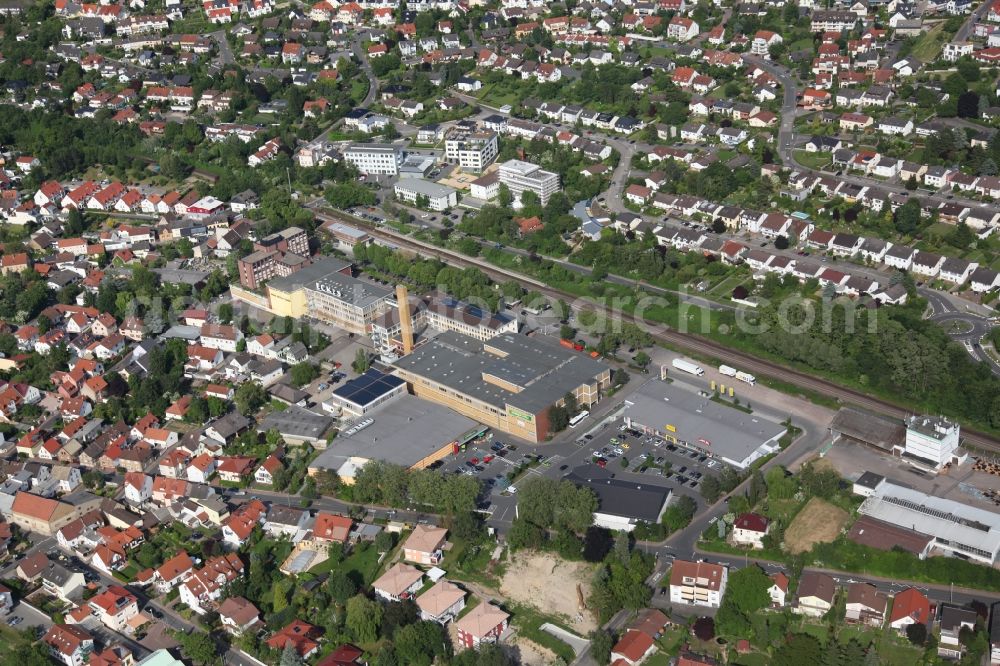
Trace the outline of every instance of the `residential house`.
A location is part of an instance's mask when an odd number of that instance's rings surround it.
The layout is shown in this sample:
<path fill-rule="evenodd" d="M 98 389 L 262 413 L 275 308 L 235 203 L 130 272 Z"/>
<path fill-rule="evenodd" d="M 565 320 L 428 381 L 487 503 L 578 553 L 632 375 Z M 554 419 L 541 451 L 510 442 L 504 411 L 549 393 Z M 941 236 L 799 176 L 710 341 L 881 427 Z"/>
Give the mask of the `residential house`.
<path fill-rule="evenodd" d="M 237 596 L 226 598 L 219 607 L 218 612 L 223 628 L 232 635 L 239 636 L 262 624 L 259 610 L 248 600 L 242 597 Z"/>
<path fill-rule="evenodd" d="M 509 625 L 509 614 L 490 603 L 482 602 L 454 624 L 459 645 L 467 649 L 473 649 L 484 643 L 498 643 Z"/>
<path fill-rule="evenodd" d="M 741 514 L 733 523 L 733 528 L 731 537 L 733 544 L 741 546 L 748 546 L 755 549 L 764 549 L 763 538 L 767 535 L 770 525 L 767 518 L 759 514 L 753 512 Z"/>
<path fill-rule="evenodd" d="M 446 624 L 455 619 L 465 606 L 465 591 L 447 580 L 441 579 L 423 594 L 418 597 L 415 602 L 420 612 L 421 619 Z"/>
<path fill-rule="evenodd" d="M 895 595 L 889 620 L 891 628 L 904 632 L 909 625 L 918 623 L 929 626 L 931 619 L 931 604 L 927 597 L 914 588 L 909 588 Z"/>
<path fill-rule="evenodd" d="M 772 583 L 768 590 L 772 608 L 783 608 L 785 605 L 790 581 L 786 574 L 782 572 L 778 572 L 770 576 Z"/>
<path fill-rule="evenodd" d="M 438 565 L 443 558 L 443 548 L 446 539 L 447 529 L 423 524 L 418 524 L 403 545 L 404 560 L 426 565 Z"/>
<path fill-rule="evenodd" d="M 82 666 L 87 663 L 94 648 L 94 640 L 90 633 L 81 627 L 70 624 L 53 624 L 42 638 L 42 642 L 48 647 L 51 657 L 66 666 Z"/>
<path fill-rule="evenodd" d="M 422 586 L 424 573 L 411 566 L 401 563 L 396 563 L 371 585 L 376 595 L 387 601 L 398 601 L 411 598 L 414 593 Z"/>
<path fill-rule="evenodd" d="M 848 622 L 864 624 L 880 629 L 885 620 L 888 598 L 885 594 L 881 592 L 872 584 L 864 582 L 857 582 L 849 584 L 846 602 L 846 612 L 845 617 Z"/>
<path fill-rule="evenodd" d="M 111 630 L 123 633 L 129 625 L 129 621 L 139 613 L 137 597 L 120 585 L 110 585 L 107 589 L 89 600 L 89 605 L 96 617 Z"/>
<path fill-rule="evenodd" d="M 725 591 L 728 573 L 725 566 L 700 561 L 694 562 L 683 560 L 675 560 L 671 569 L 670 584 L 670 595 L 671 603 L 708 606 L 718 608 Z"/>
<path fill-rule="evenodd" d="M 961 640 L 960 634 L 962 629 L 973 630 L 977 623 L 978 613 L 970 608 L 960 607 L 949 603 L 945 603 L 940 606 L 939 621 L 940 635 L 938 649 L 938 656 L 947 659 L 961 659 L 964 653 L 965 647 Z"/>
<path fill-rule="evenodd" d="M 797 598 L 792 610 L 796 613 L 813 617 L 821 617 L 832 608 L 837 587 L 832 577 L 826 574 L 814 571 L 805 571 L 800 579 L 797 594 Z"/>

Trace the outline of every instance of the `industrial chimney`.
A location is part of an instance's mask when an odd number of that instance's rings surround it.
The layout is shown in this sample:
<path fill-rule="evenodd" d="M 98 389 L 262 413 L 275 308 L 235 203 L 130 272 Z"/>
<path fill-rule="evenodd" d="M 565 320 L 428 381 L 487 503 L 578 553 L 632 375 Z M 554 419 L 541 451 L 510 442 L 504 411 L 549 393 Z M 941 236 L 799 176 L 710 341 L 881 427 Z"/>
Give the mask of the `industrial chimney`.
<path fill-rule="evenodd" d="M 413 336 L 412 319 L 407 287 L 402 284 L 398 284 L 396 288 L 396 297 L 401 327 L 401 335 L 403 346 L 403 356 L 407 355 L 412 352 L 413 346 Z"/>

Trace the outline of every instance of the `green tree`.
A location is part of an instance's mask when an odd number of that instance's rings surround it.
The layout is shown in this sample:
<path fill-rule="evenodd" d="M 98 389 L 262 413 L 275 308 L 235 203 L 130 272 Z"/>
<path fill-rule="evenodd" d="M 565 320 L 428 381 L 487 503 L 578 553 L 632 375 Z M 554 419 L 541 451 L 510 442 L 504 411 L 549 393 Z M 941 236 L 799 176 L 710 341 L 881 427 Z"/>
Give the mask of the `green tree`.
<path fill-rule="evenodd" d="M 257 412 L 267 399 L 264 388 L 258 382 L 244 382 L 236 391 L 234 397 L 234 402 L 241 413 L 245 416 L 250 416 Z"/>
<path fill-rule="evenodd" d="M 752 616 L 760 610 L 768 606 L 770 599 L 768 592 L 771 582 L 765 573 L 755 565 L 737 570 L 730 575 L 725 594 L 716 617 L 716 624 L 720 633 L 730 635 L 745 635 L 750 628 Z"/>
<path fill-rule="evenodd" d="M 398 658 L 405 664 L 417 666 L 429 666 L 438 658 L 448 657 L 450 653 L 450 646 L 442 626 L 436 622 L 422 621 L 399 628 L 392 637 Z"/>
<path fill-rule="evenodd" d="M 513 550 L 528 549 L 538 549 L 544 542 L 545 537 L 542 528 L 519 516 L 512 522 L 510 530 L 507 536 L 508 543 Z"/>
<path fill-rule="evenodd" d="M 352 368 L 357 374 L 362 374 L 368 370 L 370 366 L 369 358 L 367 352 L 363 349 L 358 349 L 355 359 L 352 363 Z"/>
<path fill-rule="evenodd" d="M 287 641 L 280 657 L 279 666 L 301 666 L 303 662 L 299 656 L 293 642 Z"/>
<path fill-rule="evenodd" d="M 607 664 L 610 660 L 612 650 L 614 646 L 614 638 L 608 631 L 601 629 L 597 629 L 590 632 L 588 637 L 590 641 L 590 654 L 598 664 Z"/>
<path fill-rule="evenodd" d="M 305 386 L 310 383 L 319 376 L 318 369 L 313 364 L 306 362 L 295 364 L 290 370 L 292 383 L 299 387 Z"/>
<path fill-rule="evenodd" d="M 326 590 L 332 599 L 341 605 L 346 604 L 349 599 L 357 592 L 357 586 L 346 572 L 338 570 L 334 570 L 327 581 L 326 586 Z"/>
<path fill-rule="evenodd" d="M 548 413 L 549 429 L 551 433 L 557 433 L 563 431 L 568 427 L 570 417 L 565 406 L 558 405 L 554 405 L 549 408 Z"/>
<path fill-rule="evenodd" d="M 346 625 L 358 642 L 362 643 L 370 643 L 376 640 L 383 613 L 381 605 L 362 595 L 357 595 L 348 600 L 346 607 Z"/>
<path fill-rule="evenodd" d="M 195 664 L 212 664 L 219 663 L 220 659 L 213 641 L 208 634 L 200 631 L 195 630 L 188 633 L 178 631 L 174 632 L 174 636 L 186 656 Z"/>
<path fill-rule="evenodd" d="M 697 503 L 693 498 L 687 495 L 678 495 L 669 504 L 662 517 L 662 524 L 670 533 L 684 528 L 691 522 L 697 508 Z"/>
<path fill-rule="evenodd" d="M 912 644 L 920 646 L 925 644 L 927 642 L 928 634 L 926 625 L 918 622 L 906 626 L 906 631 L 905 631 L 907 638 Z"/>

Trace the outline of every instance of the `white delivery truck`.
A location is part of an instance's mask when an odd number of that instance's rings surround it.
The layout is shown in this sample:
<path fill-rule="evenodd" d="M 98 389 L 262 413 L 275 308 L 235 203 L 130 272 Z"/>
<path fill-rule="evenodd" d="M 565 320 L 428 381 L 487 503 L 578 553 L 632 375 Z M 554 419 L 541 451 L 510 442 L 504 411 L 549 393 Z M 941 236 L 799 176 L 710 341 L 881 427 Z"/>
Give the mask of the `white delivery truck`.
<path fill-rule="evenodd" d="M 684 359 L 676 358 L 671 362 L 674 368 L 696 376 L 704 376 L 704 371 L 702 367 Z"/>
<path fill-rule="evenodd" d="M 743 371 L 739 371 L 734 375 L 737 380 L 742 381 L 751 385 L 751 386 L 755 385 L 756 380 L 754 375 Z"/>
<path fill-rule="evenodd" d="M 724 364 L 719 366 L 718 370 L 720 374 L 727 376 L 735 377 L 738 373 L 737 369 Z"/>

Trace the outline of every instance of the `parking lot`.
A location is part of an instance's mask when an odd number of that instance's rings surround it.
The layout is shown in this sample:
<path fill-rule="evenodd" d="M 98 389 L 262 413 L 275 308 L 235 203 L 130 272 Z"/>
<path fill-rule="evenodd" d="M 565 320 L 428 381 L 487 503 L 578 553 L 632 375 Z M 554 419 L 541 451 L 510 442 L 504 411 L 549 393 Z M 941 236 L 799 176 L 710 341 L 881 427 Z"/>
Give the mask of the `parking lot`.
<path fill-rule="evenodd" d="M 527 450 L 535 448 L 521 442 L 516 442 L 502 433 L 489 433 L 481 442 L 468 444 L 465 450 L 441 460 L 437 469 L 444 473 L 460 473 L 475 476 L 488 485 L 487 491 L 498 493 L 504 491 L 508 487 L 507 475 L 523 464 L 526 465 L 533 461 L 546 460 L 546 455 Z"/>
<path fill-rule="evenodd" d="M 701 480 L 708 474 L 716 475 L 722 470 L 724 463 L 682 446 L 671 444 L 661 439 L 622 429 L 624 425 L 619 419 L 605 426 L 583 434 L 574 441 L 579 450 L 579 456 L 566 456 L 577 463 L 592 462 L 603 466 L 620 479 L 669 487 L 676 493 L 689 495 L 701 504 L 700 488 Z"/>

